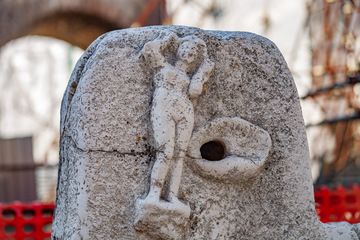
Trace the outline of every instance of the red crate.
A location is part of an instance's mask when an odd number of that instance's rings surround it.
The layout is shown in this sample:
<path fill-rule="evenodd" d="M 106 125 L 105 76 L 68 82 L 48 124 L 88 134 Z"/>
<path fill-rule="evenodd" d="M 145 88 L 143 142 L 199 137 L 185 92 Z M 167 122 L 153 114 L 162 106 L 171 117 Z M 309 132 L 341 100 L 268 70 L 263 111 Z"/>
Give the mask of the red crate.
<path fill-rule="evenodd" d="M 350 188 L 346 188 L 339 186 L 334 189 L 330 189 L 326 187 L 322 187 L 318 188 L 315 192 L 315 199 L 317 212 L 322 222 L 333 222 L 346 221 L 350 223 L 360 223 L 360 185 L 354 185 Z"/>
<path fill-rule="evenodd" d="M 51 235 L 51 227 L 53 216 L 55 204 L 51 203 L 47 204 L 43 203 L 34 203 L 26 204 L 18 202 L 16 202 L 9 204 L 0 204 L 0 240 L 37 240 L 50 239 Z"/>

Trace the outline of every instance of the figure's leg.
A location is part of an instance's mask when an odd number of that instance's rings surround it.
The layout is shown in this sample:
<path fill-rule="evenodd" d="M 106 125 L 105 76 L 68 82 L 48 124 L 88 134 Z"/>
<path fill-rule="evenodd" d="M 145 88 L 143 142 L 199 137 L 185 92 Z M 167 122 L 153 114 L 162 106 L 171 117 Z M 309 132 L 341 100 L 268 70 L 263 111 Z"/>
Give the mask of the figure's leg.
<path fill-rule="evenodd" d="M 169 191 L 168 200 L 172 202 L 178 201 L 177 197 L 181 180 L 183 165 L 184 158 L 186 154 L 189 142 L 192 134 L 193 128 L 194 123 L 193 114 L 189 114 L 187 118 L 179 122 L 176 127 L 176 147 L 177 153 L 172 163 L 171 170 L 169 187 Z"/>
<path fill-rule="evenodd" d="M 185 153 L 184 151 L 179 151 L 178 156 L 175 158 L 171 167 L 171 171 L 169 187 L 169 191 L 168 200 L 171 202 L 176 202 L 178 201 L 177 197 L 181 180 L 182 171 L 183 165 L 183 161 Z"/>
<path fill-rule="evenodd" d="M 150 183 L 150 187 L 148 195 L 146 198 L 149 199 L 159 200 L 162 190 L 168 171 L 170 162 L 173 157 L 174 148 L 175 130 L 175 125 L 174 121 L 170 119 L 163 116 L 156 116 L 156 113 L 152 115 L 152 123 L 154 138 L 156 146 L 156 157 L 155 162 L 152 169 Z"/>

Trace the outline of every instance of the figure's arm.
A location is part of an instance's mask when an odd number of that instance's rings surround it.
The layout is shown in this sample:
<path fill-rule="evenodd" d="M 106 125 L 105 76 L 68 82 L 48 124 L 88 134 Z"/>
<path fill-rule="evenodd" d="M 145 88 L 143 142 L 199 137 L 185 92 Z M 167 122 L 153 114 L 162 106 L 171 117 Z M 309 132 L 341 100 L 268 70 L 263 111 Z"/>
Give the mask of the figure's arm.
<path fill-rule="evenodd" d="M 163 31 L 155 40 L 146 43 L 143 48 L 142 53 L 145 58 L 146 61 L 150 62 L 153 66 L 154 67 L 163 67 L 166 63 L 166 61 L 164 55 L 162 54 L 162 50 L 166 48 L 171 42 L 176 40 L 178 36 L 174 33 L 170 31 Z"/>
<path fill-rule="evenodd" d="M 191 80 L 189 88 L 189 92 L 190 98 L 195 98 L 202 94 L 203 89 L 203 85 L 206 81 L 207 82 L 214 67 L 214 63 L 206 56 L 204 60 L 198 70 L 194 75 Z"/>

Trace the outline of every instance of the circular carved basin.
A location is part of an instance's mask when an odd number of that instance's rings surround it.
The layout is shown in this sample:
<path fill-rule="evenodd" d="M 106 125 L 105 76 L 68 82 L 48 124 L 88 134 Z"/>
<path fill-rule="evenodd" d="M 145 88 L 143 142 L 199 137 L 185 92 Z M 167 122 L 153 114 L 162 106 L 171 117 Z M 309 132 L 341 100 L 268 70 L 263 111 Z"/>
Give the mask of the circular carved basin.
<path fill-rule="evenodd" d="M 194 131 L 189 145 L 188 154 L 191 159 L 187 162 L 195 173 L 203 177 L 207 177 L 214 179 L 238 182 L 244 180 L 254 177 L 262 167 L 268 155 L 271 145 L 271 139 L 269 135 L 265 130 L 246 121 L 238 117 L 225 117 L 216 119 Z"/>

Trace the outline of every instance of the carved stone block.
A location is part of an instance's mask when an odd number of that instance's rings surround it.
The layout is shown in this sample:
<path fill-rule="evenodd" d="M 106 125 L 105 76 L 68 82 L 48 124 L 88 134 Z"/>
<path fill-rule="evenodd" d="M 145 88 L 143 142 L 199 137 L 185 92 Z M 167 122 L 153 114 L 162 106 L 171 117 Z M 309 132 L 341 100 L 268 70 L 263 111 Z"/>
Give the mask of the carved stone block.
<path fill-rule="evenodd" d="M 160 26 L 114 31 L 101 36 L 88 48 L 75 67 L 63 99 L 61 113 L 61 142 L 57 205 L 53 229 L 54 239 L 291 239 L 357 239 L 358 226 L 349 224 L 333 225 L 321 224 L 316 215 L 309 166 L 309 157 L 304 125 L 297 93 L 292 77 L 280 52 L 271 41 L 252 33 L 205 31 L 194 28 L 175 26 Z"/>

